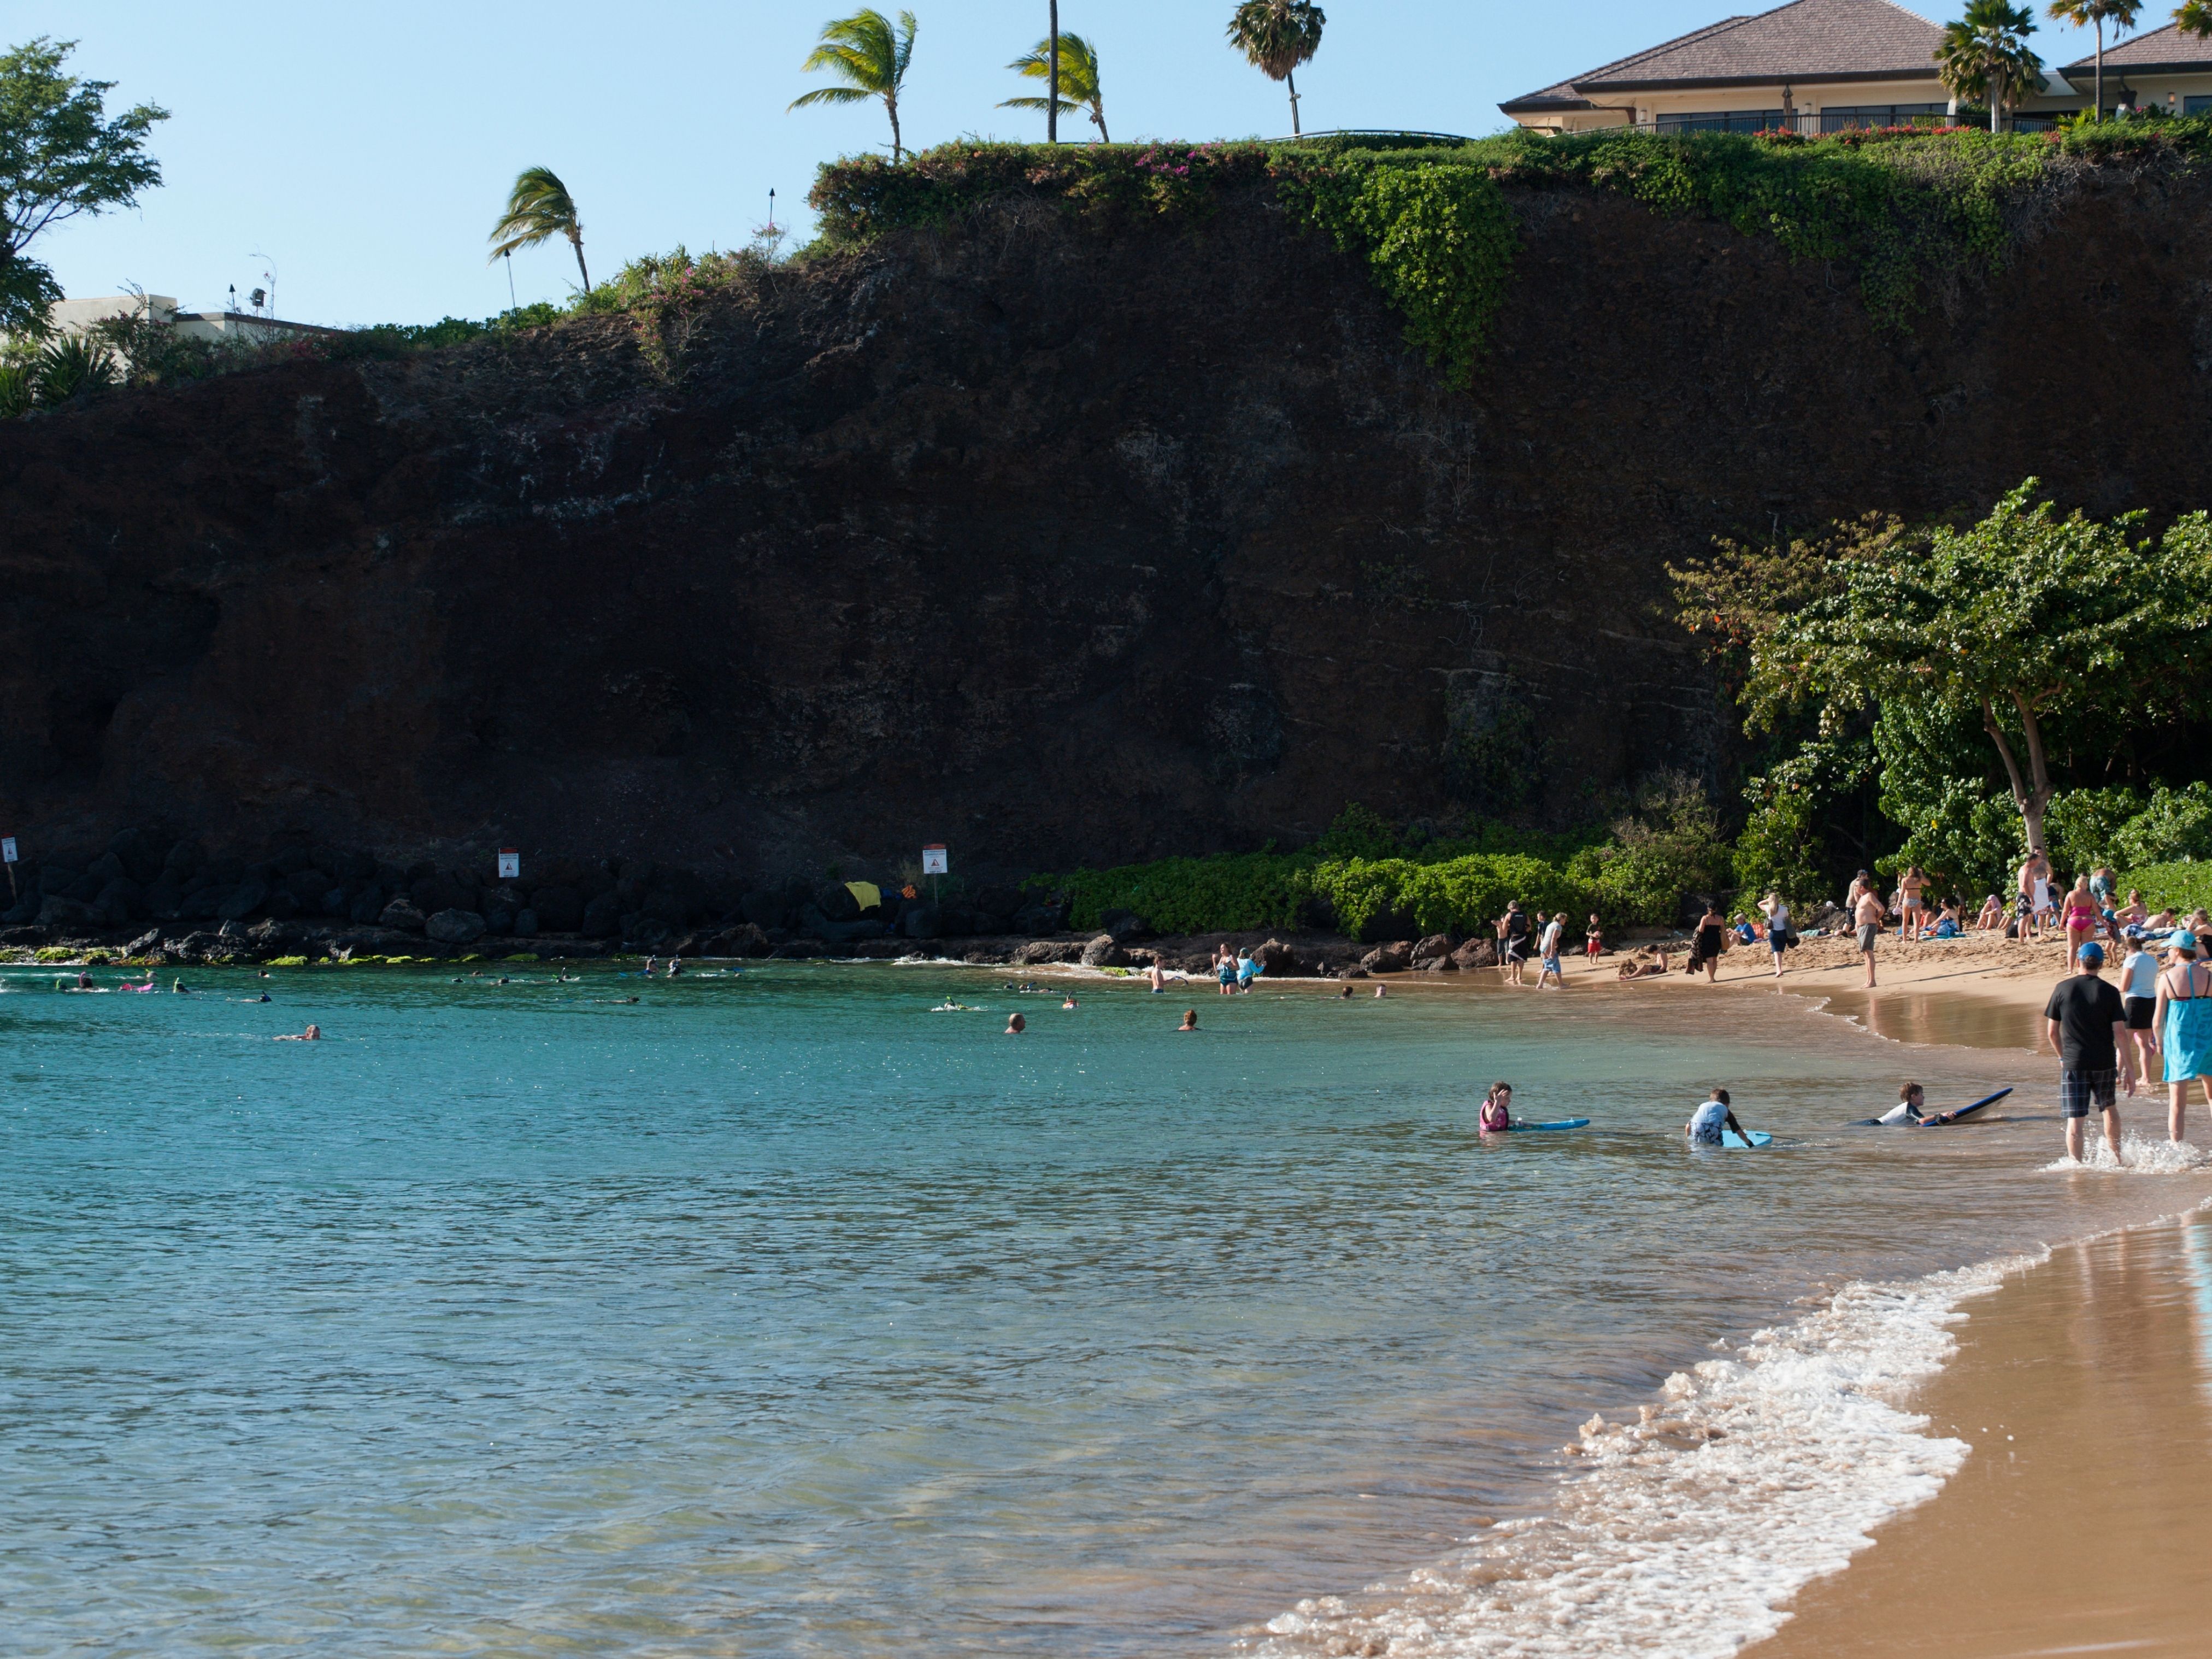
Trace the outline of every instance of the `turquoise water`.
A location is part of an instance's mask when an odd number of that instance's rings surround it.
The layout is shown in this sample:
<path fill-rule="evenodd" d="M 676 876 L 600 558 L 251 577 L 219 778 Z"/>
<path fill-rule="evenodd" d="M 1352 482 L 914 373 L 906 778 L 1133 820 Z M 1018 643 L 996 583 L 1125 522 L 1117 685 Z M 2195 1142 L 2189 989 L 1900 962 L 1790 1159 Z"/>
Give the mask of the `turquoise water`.
<path fill-rule="evenodd" d="M 1784 999 L 1674 983 L 1619 994 L 1457 993 L 1345 1002 L 1297 987 L 1231 1000 L 1085 986 L 1077 1011 L 970 970 L 769 963 L 733 976 L 645 984 L 595 968 L 584 985 L 465 983 L 410 969 L 198 972 L 195 996 L 58 994 L 51 971 L 0 974 L 9 1200 L 0 1230 L 0 1600 L 15 1653 L 1173 1654 L 1222 1651 L 1303 1598 L 1355 1590 L 1441 1558 L 1496 1519 L 1540 1513 L 1559 1492 L 1562 1444 L 1593 1412 L 1632 1413 L 1669 1375 L 1850 1279 L 1920 1275 L 2196 1199 L 2203 1178 L 2057 1176 L 2047 1063 L 2014 1051 L 1904 1050 Z M 1911 1070 L 1940 1103 L 2021 1080 L 2014 1122 L 1948 1136 L 1844 1132 Z M 1753 1155 L 1686 1152 L 1679 1126 L 1712 1079 L 1778 1146 Z M 1481 1140 L 1474 1108 L 1493 1076 L 1513 1079 L 1524 1116 L 1595 1118 L 1589 1133 Z M 273 1042 L 313 1019 L 322 1043 Z M 982 1012 L 928 1012 L 950 992 Z M 1206 1030 L 1172 1033 L 1194 1000 Z"/>

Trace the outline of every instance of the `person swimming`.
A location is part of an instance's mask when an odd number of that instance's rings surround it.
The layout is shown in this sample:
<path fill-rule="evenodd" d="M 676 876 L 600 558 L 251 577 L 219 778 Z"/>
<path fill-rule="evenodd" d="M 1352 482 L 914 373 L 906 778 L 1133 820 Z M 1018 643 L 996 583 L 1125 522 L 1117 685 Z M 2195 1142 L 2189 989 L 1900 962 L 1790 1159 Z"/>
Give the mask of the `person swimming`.
<path fill-rule="evenodd" d="M 1078 1000 L 1073 993 L 1070 992 L 1066 996 L 1061 1005 L 1063 1010 L 1073 1010 L 1078 1008 Z"/>
<path fill-rule="evenodd" d="M 1479 1116 L 1480 1131 L 1486 1134 L 1507 1132 L 1513 1127 L 1510 1109 L 1513 1091 L 1510 1085 L 1499 1080 L 1492 1085 L 1482 1104 Z"/>
<path fill-rule="evenodd" d="M 1024 1016 L 1018 1011 L 1011 1013 L 1005 1034 L 1017 1036 L 1022 1035 L 1026 1030 L 1026 1021 Z"/>
<path fill-rule="evenodd" d="M 1352 986 L 1347 982 L 1342 988 L 1340 993 L 1340 1000 L 1352 1000 L 1354 995 L 1354 990 Z"/>
<path fill-rule="evenodd" d="M 1198 1011 L 1194 1007 L 1187 1009 L 1181 1025 L 1176 1029 L 1180 1032 L 1196 1032 L 1199 1028 L 1199 1020 Z"/>
<path fill-rule="evenodd" d="M 322 1035 L 318 1024 L 309 1024 L 303 1033 L 280 1036 L 273 1040 L 279 1042 L 313 1042 L 321 1040 Z"/>
<path fill-rule="evenodd" d="M 188 988 L 185 986 L 180 977 L 174 979 L 171 988 L 173 994 L 191 994 Z"/>

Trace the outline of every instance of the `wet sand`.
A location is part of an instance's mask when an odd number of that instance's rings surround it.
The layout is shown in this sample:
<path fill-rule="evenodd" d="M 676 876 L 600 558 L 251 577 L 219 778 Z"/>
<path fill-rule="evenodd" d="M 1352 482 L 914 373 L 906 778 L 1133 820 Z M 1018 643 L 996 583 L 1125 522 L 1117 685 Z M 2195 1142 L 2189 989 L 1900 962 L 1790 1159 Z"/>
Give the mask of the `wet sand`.
<path fill-rule="evenodd" d="M 1957 1357 L 1909 1403 L 1930 1417 L 1930 1431 L 1965 1440 L 1974 1449 L 1966 1466 L 1933 1501 L 1887 1525 L 1846 1571 L 1807 1587 L 1779 1635 L 1745 1650 L 1747 1659 L 1851 1659 L 1851 1656 L 1942 1656 L 1943 1659 L 2019 1659 L 2058 1654 L 2203 1655 L 2212 1647 L 2212 1219 L 2201 1216 L 2067 1247 L 1968 1308 Z"/>

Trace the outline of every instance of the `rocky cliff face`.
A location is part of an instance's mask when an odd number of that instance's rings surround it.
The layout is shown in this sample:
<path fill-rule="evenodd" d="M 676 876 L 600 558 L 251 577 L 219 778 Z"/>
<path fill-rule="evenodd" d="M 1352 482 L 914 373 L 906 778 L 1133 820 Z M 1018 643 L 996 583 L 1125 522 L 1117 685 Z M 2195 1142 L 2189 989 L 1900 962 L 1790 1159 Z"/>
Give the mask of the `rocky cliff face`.
<path fill-rule="evenodd" d="M 301 364 L 0 426 L 0 825 L 49 848 L 98 848 L 117 828 L 145 823 L 254 859 L 283 844 L 340 842 L 398 860 L 514 844 L 543 858 L 639 854 L 735 874 L 881 869 L 941 840 L 968 870 L 1051 868 L 1306 836 L 1352 799 L 1400 817 L 1471 810 L 1571 818 L 1594 791 L 1668 768 L 1725 778 L 1732 721 L 1667 617 L 1664 567 L 1724 534 L 1759 535 L 1863 511 L 1979 507 L 2030 472 L 2093 511 L 2201 506 L 2212 320 L 2206 189 L 2134 175 L 2092 180 L 2053 210 L 2006 272 L 1942 296 L 1907 338 L 1875 332 L 1844 271 L 1790 264 L 1771 245 L 1588 194 L 1520 194 L 1525 243 L 1492 358 L 1463 392 L 1412 356 L 1361 269 L 1253 198 L 1191 228 L 1095 233 L 1014 212 L 953 236 L 915 236 L 721 298 L 649 343 L 624 319 L 394 362 Z"/>

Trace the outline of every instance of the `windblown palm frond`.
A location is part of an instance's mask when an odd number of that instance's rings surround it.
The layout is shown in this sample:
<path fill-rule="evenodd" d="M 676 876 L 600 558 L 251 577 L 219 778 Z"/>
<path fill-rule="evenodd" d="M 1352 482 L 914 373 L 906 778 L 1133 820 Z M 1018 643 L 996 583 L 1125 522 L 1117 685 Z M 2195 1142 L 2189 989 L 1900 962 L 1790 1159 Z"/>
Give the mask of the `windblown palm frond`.
<path fill-rule="evenodd" d="M 818 43 L 801 65 L 804 71 L 824 70 L 841 78 L 848 84 L 815 88 L 792 101 L 789 109 L 817 105 L 844 105 L 878 97 L 884 100 L 892 125 L 894 161 L 902 155 L 896 102 L 912 57 L 917 23 L 911 11 L 901 11 L 896 28 L 890 19 L 872 9 L 864 9 L 850 16 L 825 24 Z"/>
<path fill-rule="evenodd" d="M 1288 85 L 1295 135 L 1300 131 L 1297 94 L 1295 86 L 1294 70 L 1315 57 L 1322 40 L 1326 14 L 1310 0 L 1243 0 L 1231 17 L 1227 40 L 1267 75 Z"/>
<path fill-rule="evenodd" d="M 1091 45 L 1077 33 L 1063 33 L 1060 37 L 1060 112 L 1067 115 L 1087 110 L 1091 121 L 1098 127 L 1102 142 L 1110 142 L 1104 118 L 1097 57 Z M 1048 39 L 1007 66 L 1025 76 L 1048 82 L 1050 77 L 1050 43 Z M 999 107 L 1044 111 L 1048 106 L 1048 97 L 1024 97 L 1003 100 Z"/>
<path fill-rule="evenodd" d="M 2186 0 L 2173 14 L 2172 21 L 2180 32 L 2201 38 L 2212 38 L 2212 4 L 2206 0 Z"/>
<path fill-rule="evenodd" d="M 564 236 L 572 243 L 586 291 L 591 289 L 583 250 L 581 228 L 575 204 L 564 183 L 550 168 L 536 167 L 525 169 L 515 179 L 504 214 L 490 232 L 491 249 L 489 259 L 496 259 L 519 249 L 537 246 L 556 236 Z"/>

